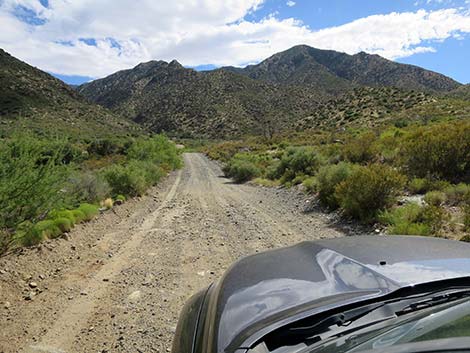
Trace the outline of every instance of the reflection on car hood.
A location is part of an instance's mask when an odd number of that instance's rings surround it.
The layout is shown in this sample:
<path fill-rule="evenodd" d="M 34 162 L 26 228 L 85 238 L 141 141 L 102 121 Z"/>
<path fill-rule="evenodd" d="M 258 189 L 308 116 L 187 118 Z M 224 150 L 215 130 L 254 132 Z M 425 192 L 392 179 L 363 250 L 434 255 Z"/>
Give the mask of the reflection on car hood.
<path fill-rule="evenodd" d="M 274 324 L 285 324 L 288 319 L 306 310 L 316 310 L 321 311 L 349 303 L 381 296 L 403 287 L 445 279 L 470 276 L 470 244 L 434 238 L 387 236 L 363 236 L 304 242 L 294 246 L 251 256 L 243 259 L 233 265 L 216 286 L 210 298 L 213 309 L 212 325 L 214 341 L 213 345 L 214 351 L 221 352 L 231 351 L 234 347 L 242 347 L 247 337 L 264 327 Z"/>

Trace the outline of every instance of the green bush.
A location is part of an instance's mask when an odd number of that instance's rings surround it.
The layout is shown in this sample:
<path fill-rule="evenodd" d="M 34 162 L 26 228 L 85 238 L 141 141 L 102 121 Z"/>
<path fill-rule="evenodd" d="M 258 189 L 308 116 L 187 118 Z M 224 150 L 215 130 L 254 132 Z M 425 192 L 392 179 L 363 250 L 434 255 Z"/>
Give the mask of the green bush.
<path fill-rule="evenodd" d="M 61 235 L 63 233 L 53 220 L 44 220 L 39 222 L 33 226 L 33 232 L 36 232 L 42 235 L 42 239 L 50 239 L 55 238 Z"/>
<path fill-rule="evenodd" d="M 429 180 L 425 178 L 414 178 L 409 181 L 408 186 L 408 190 L 413 194 L 424 194 L 432 190 L 432 182 Z"/>
<path fill-rule="evenodd" d="M 458 205 L 464 202 L 469 199 L 470 199 L 470 185 L 463 183 L 458 183 L 460 184 L 448 186 L 444 191 L 447 198 L 449 204 L 452 205 Z"/>
<path fill-rule="evenodd" d="M 470 175 L 470 139 L 470 123 L 463 121 L 453 121 L 455 122 L 442 123 L 416 128 L 413 129 L 401 143 L 400 159 L 403 166 L 410 175 L 414 175 L 422 178 L 430 176 L 440 179 L 451 181 L 459 181 Z"/>
<path fill-rule="evenodd" d="M 78 203 L 83 202 L 96 202 L 106 198 L 110 193 L 110 186 L 102 176 L 89 171 L 85 172 L 73 173 L 69 178 L 68 183 L 67 190 L 73 201 Z"/>
<path fill-rule="evenodd" d="M 314 149 L 310 147 L 296 147 L 294 148 L 290 148 L 285 151 L 280 161 L 277 165 L 275 170 L 269 175 L 274 179 L 280 178 L 282 183 L 293 181 L 298 176 L 313 176 L 317 172 L 321 165 L 325 163 L 324 158 Z"/>
<path fill-rule="evenodd" d="M 432 180 L 425 178 L 414 178 L 409 181 L 408 186 L 408 190 L 413 194 L 425 194 L 429 191 L 443 191 L 450 186 L 450 183 L 444 180 Z"/>
<path fill-rule="evenodd" d="M 19 135 L 0 141 L 0 229 L 14 229 L 20 224 L 27 220 L 34 221 L 44 216 L 49 210 L 62 204 L 67 196 L 62 191 L 70 167 L 65 164 L 65 142 L 61 141 L 42 140 L 28 135 Z"/>
<path fill-rule="evenodd" d="M 79 209 L 75 209 L 70 211 L 72 214 L 75 220 L 75 223 L 78 224 L 83 222 L 86 220 L 86 216 L 84 212 Z"/>
<path fill-rule="evenodd" d="M 389 211 L 382 211 L 379 216 L 379 221 L 389 226 L 387 231 L 391 234 L 400 235 L 420 235 L 424 236 L 431 235 L 438 235 L 444 223 L 448 218 L 448 216 L 444 209 L 438 206 L 421 206 L 415 203 L 410 203 Z"/>
<path fill-rule="evenodd" d="M 78 210 L 82 212 L 84 215 L 85 216 L 84 221 L 89 221 L 96 217 L 99 213 L 99 207 L 91 204 L 85 203 L 83 205 L 82 203 L 78 209 Z"/>
<path fill-rule="evenodd" d="M 130 141 L 124 141 L 121 139 L 103 138 L 105 139 L 98 139 L 91 142 L 86 151 L 90 154 L 100 156 L 107 156 L 117 154 L 121 154 L 125 152 L 126 146 Z"/>
<path fill-rule="evenodd" d="M 307 193 L 314 193 L 317 189 L 317 178 L 315 177 L 310 177 L 308 178 L 304 179 L 302 183 Z"/>
<path fill-rule="evenodd" d="M 465 242 L 470 242 L 470 234 L 467 234 L 463 236 L 458 240 Z"/>
<path fill-rule="evenodd" d="M 163 166 L 167 166 L 170 169 L 175 169 L 180 168 L 182 164 L 181 159 L 175 144 L 162 135 L 157 135 L 151 138 L 138 138 L 130 147 L 127 153 L 128 159 L 133 160 L 144 161 Z"/>
<path fill-rule="evenodd" d="M 429 191 L 424 197 L 424 201 L 428 204 L 434 206 L 440 206 L 446 202 L 446 195 L 444 192 L 438 191 Z"/>
<path fill-rule="evenodd" d="M 385 165 L 375 164 L 368 166 L 359 166 L 353 169 L 351 173 L 345 180 L 338 184 L 335 190 L 335 197 L 346 214 L 364 222 L 373 221 L 378 212 L 393 204 L 398 194 L 405 182 L 405 178 L 395 170 Z"/>
<path fill-rule="evenodd" d="M 52 219 L 63 218 L 67 219 L 71 222 L 72 226 L 78 222 L 74 215 L 73 211 L 67 210 L 54 210 L 49 213 L 49 218 Z"/>
<path fill-rule="evenodd" d="M 351 173 L 353 168 L 351 164 L 343 162 L 338 163 L 340 164 L 332 165 L 328 165 L 320 168 L 316 176 L 318 196 L 321 203 L 333 209 L 339 208 L 339 202 L 336 196 L 335 191 L 337 186 L 342 182 L 348 178 Z"/>
<path fill-rule="evenodd" d="M 59 218 L 52 220 L 54 221 L 54 225 L 59 228 L 62 233 L 68 232 L 72 229 L 73 225 L 73 223 L 67 218 Z"/>
<path fill-rule="evenodd" d="M 124 195 L 118 194 L 115 199 L 117 201 L 125 202 L 126 201 L 126 197 Z"/>
<path fill-rule="evenodd" d="M 232 160 L 224 169 L 224 174 L 228 177 L 232 178 L 237 183 L 242 183 L 250 180 L 257 177 L 261 174 L 259 170 L 254 163 L 244 160 Z"/>
<path fill-rule="evenodd" d="M 470 232 L 470 204 L 465 204 L 462 209 L 463 213 L 463 219 L 464 229 L 466 232 Z"/>
<path fill-rule="evenodd" d="M 136 196 L 143 195 L 150 185 L 149 181 L 148 181 L 150 173 L 146 169 L 142 167 L 142 163 L 137 162 L 133 162 L 126 165 L 114 165 L 105 169 L 103 174 L 105 179 L 106 179 L 112 190 L 113 194 L 122 194 L 130 196 Z"/>
<path fill-rule="evenodd" d="M 364 163 L 372 161 L 375 155 L 374 143 L 377 139 L 374 133 L 370 132 L 366 132 L 354 137 L 345 144 L 342 149 L 341 154 L 343 159 L 352 163 Z"/>

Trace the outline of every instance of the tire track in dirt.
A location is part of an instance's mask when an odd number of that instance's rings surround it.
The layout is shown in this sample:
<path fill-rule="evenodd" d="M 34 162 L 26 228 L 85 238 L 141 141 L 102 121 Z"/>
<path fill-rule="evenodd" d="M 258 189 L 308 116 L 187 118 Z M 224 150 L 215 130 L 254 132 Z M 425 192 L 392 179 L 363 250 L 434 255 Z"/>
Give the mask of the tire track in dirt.
<path fill-rule="evenodd" d="M 0 352 L 145 352 L 169 352 L 179 313 L 189 296 L 202 289 L 221 276 L 227 267 L 238 258 L 264 250 L 292 244 L 303 240 L 344 235 L 331 226 L 323 215 L 317 213 L 308 215 L 301 212 L 294 196 L 286 198 L 275 189 L 260 188 L 248 185 L 237 185 L 224 178 L 218 165 L 199 153 L 184 154 L 185 167 L 163 183 L 168 185 L 155 190 L 124 212 L 118 208 L 116 216 L 109 213 L 102 216 L 103 220 L 71 233 L 68 242 L 79 241 L 80 256 L 71 260 L 66 256 L 67 241 L 61 241 L 54 255 L 59 258 L 46 269 L 51 274 L 57 262 L 63 263 L 65 275 L 51 277 L 44 280 L 47 290 L 32 302 L 16 301 L 6 320 L 0 319 Z M 0 269 L 4 266 L 19 273 L 31 273 L 34 279 L 39 267 L 31 265 L 34 259 L 41 259 L 41 254 L 29 249 L 21 258 L 0 259 Z M 0 294 L 6 290 L 18 292 L 21 287 L 7 281 L 3 282 L 0 274 Z M 69 287 L 73 287 L 75 294 L 71 301 L 61 297 L 62 293 L 69 293 Z M 41 263 L 44 268 L 49 266 L 47 261 Z M 77 295 L 77 289 L 87 295 Z"/>

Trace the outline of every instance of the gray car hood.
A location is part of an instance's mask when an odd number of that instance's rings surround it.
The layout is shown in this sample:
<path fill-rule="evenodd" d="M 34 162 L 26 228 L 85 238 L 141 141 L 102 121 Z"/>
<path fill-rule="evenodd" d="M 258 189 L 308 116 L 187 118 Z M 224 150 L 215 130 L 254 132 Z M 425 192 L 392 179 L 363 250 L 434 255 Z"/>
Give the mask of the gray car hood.
<path fill-rule="evenodd" d="M 231 352 L 241 347 L 246 347 L 256 339 L 268 331 L 292 321 L 339 306 L 382 296 L 402 288 L 444 279 L 470 277 L 470 244 L 428 237 L 374 236 L 360 236 L 306 242 L 290 247 L 266 252 L 244 258 L 233 265 L 211 291 L 209 319 L 212 341 L 210 351 Z"/>

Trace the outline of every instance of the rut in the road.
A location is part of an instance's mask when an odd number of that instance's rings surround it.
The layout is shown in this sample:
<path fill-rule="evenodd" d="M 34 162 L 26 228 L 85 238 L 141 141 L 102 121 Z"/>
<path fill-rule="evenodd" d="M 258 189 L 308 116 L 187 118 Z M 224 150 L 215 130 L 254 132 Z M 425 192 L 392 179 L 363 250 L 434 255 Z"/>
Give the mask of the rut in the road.
<path fill-rule="evenodd" d="M 0 352 L 35 352 L 39 351 L 60 352 L 127 352 L 131 351 L 152 352 L 164 352 L 169 349 L 180 309 L 189 296 L 218 278 L 231 263 L 241 256 L 314 238 L 341 236 L 341 232 L 330 227 L 325 216 L 319 213 L 304 214 L 297 198 L 284 191 L 233 184 L 223 177 L 219 167 L 200 154 L 184 154 L 185 168 L 174 174 L 160 187 L 125 212 L 118 209 L 115 214 L 106 214 L 93 225 L 81 228 L 71 233 L 69 241 L 60 241 L 55 249 L 53 262 L 44 261 L 41 257 L 53 255 L 32 250 L 17 259 L 11 257 L 0 260 L 0 268 L 7 266 L 10 274 L 15 271 L 29 273 L 35 278 L 39 272 L 50 273 L 40 285 L 45 289 L 33 302 L 25 302 L 21 297 L 22 286 L 7 280 L 1 282 L 0 293 L 11 291 L 8 296 L 13 304 L 0 321 Z M 80 250 L 78 257 L 70 257 L 69 242 Z M 58 262 L 63 266 L 59 275 L 54 275 Z M 106 226 L 101 234 L 95 230 L 102 224 Z M 107 217 L 116 223 L 106 222 Z"/>

